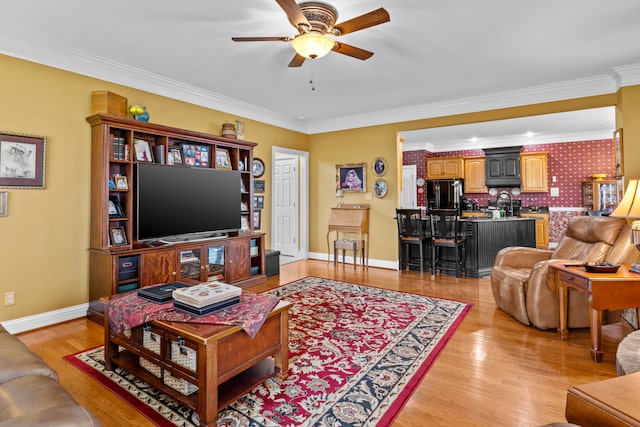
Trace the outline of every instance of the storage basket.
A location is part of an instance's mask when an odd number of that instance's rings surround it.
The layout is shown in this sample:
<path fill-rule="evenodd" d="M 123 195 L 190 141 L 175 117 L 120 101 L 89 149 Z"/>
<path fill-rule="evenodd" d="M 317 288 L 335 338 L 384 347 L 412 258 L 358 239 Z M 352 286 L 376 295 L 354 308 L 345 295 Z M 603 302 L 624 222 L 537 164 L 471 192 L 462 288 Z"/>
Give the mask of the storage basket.
<path fill-rule="evenodd" d="M 140 366 L 155 376 L 159 378 L 163 378 L 163 371 L 161 367 L 141 357 L 139 361 Z"/>
<path fill-rule="evenodd" d="M 164 384 L 174 389 L 187 396 L 192 394 L 198 390 L 197 386 L 181 378 L 172 375 L 170 372 L 166 371 L 164 374 Z"/>
<path fill-rule="evenodd" d="M 161 337 L 159 334 L 155 333 L 150 330 L 144 329 L 143 332 L 143 346 L 148 349 L 157 354 L 161 354 Z"/>
<path fill-rule="evenodd" d="M 184 345 L 182 340 L 178 338 L 178 341 L 171 341 L 171 360 L 177 364 L 191 370 L 195 372 L 197 363 L 196 360 L 197 352 L 194 350 Z"/>

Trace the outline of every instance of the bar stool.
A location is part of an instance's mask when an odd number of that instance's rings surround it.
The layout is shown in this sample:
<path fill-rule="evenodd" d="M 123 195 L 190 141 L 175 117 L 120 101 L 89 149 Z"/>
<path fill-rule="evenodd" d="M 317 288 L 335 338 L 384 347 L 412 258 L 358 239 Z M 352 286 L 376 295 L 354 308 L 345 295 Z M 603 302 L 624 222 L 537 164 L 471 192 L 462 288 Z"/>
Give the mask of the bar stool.
<path fill-rule="evenodd" d="M 422 220 L 420 209 L 396 209 L 396 216 L 398 229 L 399 265 L 401 271 L 403 268 L 419 267 L 421 274 L 429 264 L 429 247 L 431 239 L 430 235 L 427 231 L 426 222 Z M 412 252 L 414 247 L 418 247 L 418 255 Z"/>
<path fill-rule="evenodd" d="M 465 271 L 464 263 L 465 261 L 465 251 L 466 235 L 461 232 L 461 225 L 459 222 L 458 211 L 455 209 L 435 209 L 430 212 L 431 219 L 432 241 L 431 270 L 432 279 L 435 277 L 436 270 L 440 270 L 440 272 L 454 272 L 458 279 Z M 444 258 L 442 252 L 442 248 L 452 248 L 454 255 L 453 266 L 449 263 L 444 262 Z"/>
<path fill-rule="evenodd" d="M 353 252 L 354 269 L 356 268 L 357 262 L 357 257 L 359 251 L 361 255 L 361 260 L 363 267 L 365 264 L 364 257 L 365 249 L 365 245 L 364 241 L 355 240 L 347 239 L 340 239 L 338 240 L 334 240 L 334 267 L 337 267 L 338 250 L 342 250 L 342 262 L 345 263 L 345 255 L 347 250 L 352 250 Z"/>

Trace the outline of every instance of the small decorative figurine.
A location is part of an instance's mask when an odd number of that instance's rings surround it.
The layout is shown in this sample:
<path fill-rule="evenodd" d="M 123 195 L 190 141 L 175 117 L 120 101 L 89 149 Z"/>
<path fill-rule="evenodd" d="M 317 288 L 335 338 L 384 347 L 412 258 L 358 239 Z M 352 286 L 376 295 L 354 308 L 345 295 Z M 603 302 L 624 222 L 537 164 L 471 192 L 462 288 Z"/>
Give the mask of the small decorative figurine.
<path fill-rule="evenodd" d="M 146 112 L 146 107 L 138 105 L 139 104 L 132 104 L 129 109 L 129 111 L 133 116 L 134 119 L 139 121 L 148 122 L 149 120 L 149 115 L 147 111 Z"/>

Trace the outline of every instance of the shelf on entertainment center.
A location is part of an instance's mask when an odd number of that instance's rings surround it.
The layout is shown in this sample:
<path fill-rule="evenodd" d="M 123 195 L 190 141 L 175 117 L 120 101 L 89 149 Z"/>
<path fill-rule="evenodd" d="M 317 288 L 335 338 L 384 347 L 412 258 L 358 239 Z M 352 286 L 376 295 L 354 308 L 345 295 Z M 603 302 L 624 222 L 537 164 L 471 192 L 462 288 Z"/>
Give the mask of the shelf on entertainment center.
<path fill-rule="evenodd" d="M 253 221 L 244 221 L 253 217 L 253 177 L 250 166 L 253 162 L 253 150 L 257 143 L 228 138 L 115 116 L 97 114 L 87 118 L 92 131 L 91 180 L 90 282 L 90 300 L 89 317 L 102 323 L 103 309 L 100 298 L 144 286 L 178 280 L 181 276 L 180 251 L 199 251 L 199 268 L 191 266 L 184 270 L 188 277 L 199 281 L 220 280 L 242 287 L 251 286 L 266 281 L 264 258 L 264 234 L 254 232 Z M 136 168 L 137 163 L 162 163 L 165 171 L 177 168 L 233 170 L 239 175 L 241 183 L 239 199 L 242 206 L 241 217 L 247 230 L 229 233 L 228 237 L 180 242 L 164 245 L 150 245 L 135 238 L 138 234 L 134 209 L 137 205 Z M 119 183 L 126 182 L 126 188 L 112 188 L 117 176 L 122 178 Z M 216 254 L 223 264 L 211 264 L 209 253 Z M 165 214 L 164 221 L 170 222 L 176 218 Z M 114 206 L 121 216 L 113 217 Z M 167 196 L 166 203 L 171 203 L 171 197 Z M 256 246 L 258 250 L 257 255 L 252 253 Z"/>

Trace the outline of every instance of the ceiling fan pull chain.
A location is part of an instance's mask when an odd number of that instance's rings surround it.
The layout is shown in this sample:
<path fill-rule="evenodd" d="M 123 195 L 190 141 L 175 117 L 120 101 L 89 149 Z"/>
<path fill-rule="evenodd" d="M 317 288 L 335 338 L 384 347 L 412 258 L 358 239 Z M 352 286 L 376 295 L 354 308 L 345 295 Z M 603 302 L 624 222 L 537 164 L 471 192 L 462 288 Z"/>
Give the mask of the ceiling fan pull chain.
<path fill-rule="evenodd" d="M 314 79 L 315 73 L 315 61 L 312 60 L 311 63 L 311 75 L 309 83 L 311 86 L 311 90 L 314 91 L 315 91 Z"/>

